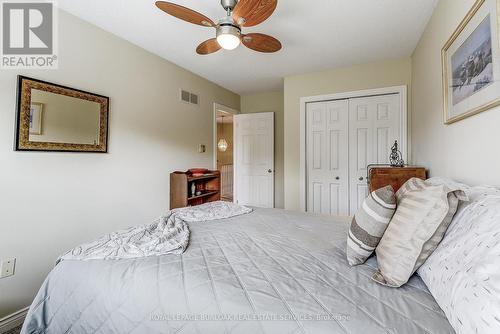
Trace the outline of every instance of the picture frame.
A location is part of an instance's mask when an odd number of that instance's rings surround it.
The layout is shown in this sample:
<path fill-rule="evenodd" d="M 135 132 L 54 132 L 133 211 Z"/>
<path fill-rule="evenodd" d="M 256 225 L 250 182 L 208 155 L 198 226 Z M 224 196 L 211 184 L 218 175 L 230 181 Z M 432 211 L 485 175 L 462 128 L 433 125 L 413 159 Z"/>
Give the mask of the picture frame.
<path fill-rule="evenodd" d="M 58 84 L 24 76 L 18 75 L 15 134 L 14 143 L 14 151 L 70 152 L 93 153 L 108 153 L 108 143 L 109 97 Z M 79 105 L 92 103 L 96 115 L 95 126 L 92 130 L 92 135 L 98 140 L 76 141 L 69 141 L 51 137 L 50 121 L 55 119 L 47 116 L 52 113 L 50 104 L 62 105 L 56 101 L 61 101 L 70 99 L 78 101 Z M 35 101 L 31 99 L 35 94 L 42 94 L 50 94 L 55 100 L 51 102 Z M 38 121 L 33 118 L 32 109 L 37 114 L 40 109 L 40 126 L 36 125 Z M 70 107 L 65 109 L 58 109 L 74 112 Z M 43 133 L 43 138 L 32 138 L 38 136 Z M 71 133 L 69 130 L 63 133 Z"/>
<path fill-rule="evenodd" d="M 500 105 L 500 0 L 477 0 L 445 45 L 442 50 L 442 60 L 444 123 L 451 124 Z"/>
<path fill-rule="evenodd" d="M 33 102 L 30 107 L 29 126 L 29 134 L 40 135 L 42 134 L 42 128 L 43 108 L 43 104 L 41 103 Z"/>

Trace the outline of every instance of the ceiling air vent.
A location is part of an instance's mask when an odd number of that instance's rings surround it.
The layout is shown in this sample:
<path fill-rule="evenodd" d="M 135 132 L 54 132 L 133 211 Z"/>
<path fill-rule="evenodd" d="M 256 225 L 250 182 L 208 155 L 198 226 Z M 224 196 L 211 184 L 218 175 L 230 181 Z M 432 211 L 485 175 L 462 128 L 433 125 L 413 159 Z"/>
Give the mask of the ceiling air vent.
<path fill-rule="evenodd" d="M 199 97 L 198 95 L 185 90 L 181 89 L 180 97 L 182 102 L 183 102 L 195 105 L 199 105 Z"/>

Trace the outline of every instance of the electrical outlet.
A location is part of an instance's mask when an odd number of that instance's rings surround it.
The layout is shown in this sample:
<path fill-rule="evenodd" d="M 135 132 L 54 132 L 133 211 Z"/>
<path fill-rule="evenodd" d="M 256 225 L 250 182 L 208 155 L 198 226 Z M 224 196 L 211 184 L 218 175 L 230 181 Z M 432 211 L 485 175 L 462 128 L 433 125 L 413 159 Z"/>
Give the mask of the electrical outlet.
<path fill-rule="evenodd" d="M 200 144 L 198 150 L 199 153 L 205 153 L 206 151 L 206 146 L 204 144 Z"/>
<path fill-rule="evenodd" d="M 0 277 L 0 278 L 4 278 L 9 277 L 14 275 L 15 269 L 16 258 L 12 258 L 10 259 L 2 260 L 1 264 Z"/>

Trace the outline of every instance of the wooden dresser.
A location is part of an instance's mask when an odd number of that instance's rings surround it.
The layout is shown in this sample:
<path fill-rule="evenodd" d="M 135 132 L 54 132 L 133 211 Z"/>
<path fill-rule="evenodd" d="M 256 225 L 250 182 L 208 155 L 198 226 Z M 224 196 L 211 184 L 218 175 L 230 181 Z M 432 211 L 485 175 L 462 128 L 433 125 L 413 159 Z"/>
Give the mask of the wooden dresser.
<path fill-rule="evenodd" d="M 425 168 L 419 167 L 388 167 L 374 166 L 368 168 L 368 173 L 369 191 L 372 192 L 376 190 L 384 187 L 391 184 L 395 192 L 408 180 L 414 177 L 416 177 L 424 180 L 427 179 L 427 173 Z"/>

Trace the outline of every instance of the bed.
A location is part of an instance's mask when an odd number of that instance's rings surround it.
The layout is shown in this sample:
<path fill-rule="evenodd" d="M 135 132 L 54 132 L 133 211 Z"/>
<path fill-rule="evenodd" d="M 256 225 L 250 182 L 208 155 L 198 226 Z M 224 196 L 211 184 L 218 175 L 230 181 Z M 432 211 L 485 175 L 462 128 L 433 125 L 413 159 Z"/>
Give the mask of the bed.
<path fill-rule="evenodd" d="M 416 275 L 403 288 L 395 289 L 376 284 L 371 277 L 376 268 L 376 258 L 371 258 L 366 264 L 352 268 L 347 264 L 345 252 L 349 222 L 347 218 L 312 215 L 274 209 L 255 209 L 252 213 L 227 219 L 188 224 L 191 232 L 189 247 L 184 254 L 121 260 L 63 261 L 56 266 L 46 279 L 34 301 L 25 322 L 22 333 L 269 333 L 436 333 L 445 334 L 454 332 L 446 317 L 420 278 Z"/>

